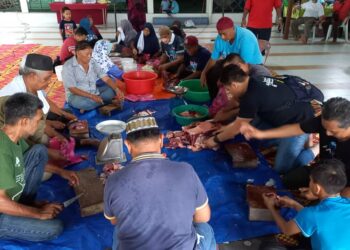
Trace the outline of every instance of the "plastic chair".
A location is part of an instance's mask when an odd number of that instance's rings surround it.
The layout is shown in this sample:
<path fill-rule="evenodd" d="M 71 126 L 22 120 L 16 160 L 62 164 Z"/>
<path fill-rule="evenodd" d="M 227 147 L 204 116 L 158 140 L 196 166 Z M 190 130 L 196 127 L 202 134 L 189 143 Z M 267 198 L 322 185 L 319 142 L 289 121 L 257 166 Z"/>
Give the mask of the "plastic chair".
<path fill-rule="evenodd" d="M 345 42 L 348 43 L 349 41 L 349 24 L 350 16 L 348 16 L 348 18 L 347 16 L 339 27 L 342 27 L 344 31 L 345 37 Z M 331 24 L 330 24 L 328 30 L 327 29 L 326 41 L 325 39 L 326 43 L 329 39 L 331 35 L 331 33 L 333 29 L 333 25 Z"/>

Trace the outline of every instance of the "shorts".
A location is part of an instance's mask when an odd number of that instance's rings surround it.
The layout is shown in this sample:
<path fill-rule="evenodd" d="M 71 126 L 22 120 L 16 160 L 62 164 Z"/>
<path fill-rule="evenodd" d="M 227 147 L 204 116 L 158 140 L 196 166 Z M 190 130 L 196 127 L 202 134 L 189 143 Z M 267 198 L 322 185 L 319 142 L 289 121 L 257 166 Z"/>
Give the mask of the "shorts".
<path fill-rule="evenodd" d="M 247 29 L 248 29 L 253 32 L 253 33 L 257 38 L 258 39 L 262 40 L 269 41 L 271 37 L 271 32 L 272 28 L 255 28 L 247 27 Z"/>

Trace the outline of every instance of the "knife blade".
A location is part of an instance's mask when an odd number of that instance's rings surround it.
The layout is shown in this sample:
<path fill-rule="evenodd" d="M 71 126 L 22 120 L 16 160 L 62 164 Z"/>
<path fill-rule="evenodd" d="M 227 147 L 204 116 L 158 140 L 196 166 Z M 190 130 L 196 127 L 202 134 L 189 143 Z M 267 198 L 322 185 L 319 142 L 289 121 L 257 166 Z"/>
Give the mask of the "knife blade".
<path fill-rule="evenodd" d="M 80 193 L 82 194 L 77 195 L 74 197 L 67 200 L 63 202 L 63 207 L 65 208 L 69 206 L 81 197 L 84 193 Z"/>

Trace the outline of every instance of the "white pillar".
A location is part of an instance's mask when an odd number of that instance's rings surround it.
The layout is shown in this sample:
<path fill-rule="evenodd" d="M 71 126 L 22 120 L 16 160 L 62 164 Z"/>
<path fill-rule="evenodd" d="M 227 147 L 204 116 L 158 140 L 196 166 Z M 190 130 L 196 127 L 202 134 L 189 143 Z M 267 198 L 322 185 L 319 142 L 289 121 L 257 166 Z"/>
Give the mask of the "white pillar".
<path fill-rule="evenodd" d="M 208 15 L 209 23 L 209 25 L 212 21 L 213 4 L 213 0 L 206 0 L 206 14 Z"/>
<path fill-rule="evenodd" d="M 20 5 L 22 13 L 28 13 L 29 11 L 28 4 L 27 0 L 20 0 Z"/>
<path fill-rule="evenodd" d="M 148 0 L 146 1 L 147 3 L 147 13 L 149 14 L 153 14 L 154 12 L 154 0 Z"/>

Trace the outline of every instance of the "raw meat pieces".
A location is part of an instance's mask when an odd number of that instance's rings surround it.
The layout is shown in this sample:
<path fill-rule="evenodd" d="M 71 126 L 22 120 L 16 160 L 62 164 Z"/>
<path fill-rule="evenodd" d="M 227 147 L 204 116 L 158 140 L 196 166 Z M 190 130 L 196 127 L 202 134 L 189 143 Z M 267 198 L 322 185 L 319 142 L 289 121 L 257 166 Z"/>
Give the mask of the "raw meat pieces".
<path fill-rule="evenodd" d="M 195 111 L 185 111 L 178 114 L 183 117 L 194 118 L 198 118 L 203 117 L 203 115 Z"/>
<path fill-rule="evenodd" d="M 175 149 L 178 148 L 188 148 L 194 151 L 198 151 L 205 148 L 204 141 L 213 135 L 213 133 L 221 127 L 221 125 L 217 123 L 212 123 L 208 121 L 202 122 L 197 122 L 187 126 L 182 127 L 182 131 L 171 131 L 166 134 L 166 136 L 169 140 L 169 142 L 165 147 Z"/>
<path fill-rule="evenodd" d="M 105 184 L 106 181 L 109 176 L 116 172 L 117 172 L 123 168 L 123 166 L 116 162 L 112 162 L 114 163 L 109 163 L 105 164 L 103 168 L 103 172 L 100 174 L 100 178 L 103 184 Z"/>

